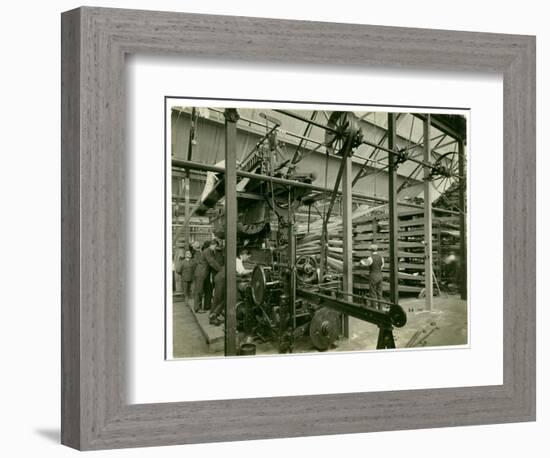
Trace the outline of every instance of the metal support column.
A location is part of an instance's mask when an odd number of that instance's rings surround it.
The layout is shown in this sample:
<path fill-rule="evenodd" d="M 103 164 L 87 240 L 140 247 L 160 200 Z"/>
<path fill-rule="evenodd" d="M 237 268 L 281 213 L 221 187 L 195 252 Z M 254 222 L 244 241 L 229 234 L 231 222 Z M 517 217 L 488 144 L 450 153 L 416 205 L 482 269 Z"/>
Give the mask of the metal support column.
<path fill-rule="evenodd" d="M 296 245 L 295 222 L 295 216 L 293 208 L 294 194 L 293 190 L 290 190 L 288 194 L 288 252 L 289 256 L 288 258 L 290 277 L 288 297 L 289 303 L 289 310 L 291 317 L 291 335 L 289 345 L 289 352 L 292 353 L 294 345 L 294 333 L 296 329 L 296 260 Z"/>
<path fill-rule="evenodd" d="M 339 193 L 340 184 L 347 164 L 346 160 L 351 156 L 353 143 L 353 136 L 349 135 L 346 139 L 341 151 L 341 162 L 335 182 L 330 201 L 326 214 L 324 216 L 321 237 L 321 248 L 320 271 L 320 281 L 323 281 L 326 267 L 326 261 L 328 249 L 328 224 L 337 197 Z"/>
<path fill-rule="evenodd" d="M 185 245 L 186 245 L 185 249 L 188 250 L 191 248 L 191 241 L 190 218 L 190 171 L 188 168 L 186 171 L 184 182 L 185 207 L 185 221 L 190 221 L 186 223 L 185 238 Z"/>
<path fill-rule="evenodd" d="M 433 273 L 432 250 L 432 192 L 431 167 L 423 166 L 424 186 L 424 220 L 425 264 L 425 310 L 432 310 L 433 306 Z M 424 118 L 423 122 L 424 134 L 424 156 L 423 158 L 425 163 L 431 163 L 431 148 L 430 139 L 431 115 L 427 114 Z"/>
<path fill-rule="evenodd" d="M 464 140 L 458 141 L 459 165 L 459 173 L 460 177 L 459 188 L 459 208 L 461 213 L 460 216 L 460 283 L 461 299 L 466 300 L 467 298 L 467 264 L 467 233 L 466 235 L 467 226 L 466 215 L 467 211 L 466 198 L 466 190 L 467 184 L 466 180 L 467 174 L 465 156 Z"/>
<path fill-rule="evenodd" d="M 236 141 L 237 135 L 236 124 L 240 116 L 236 109 L 226 109 L 224 114 L 225 118 L 225 232 L 225 288 L 226 296 L 225 307 L 225 356 L 233 356 L 237 354 L 236 341 L 236 324 L 237 282 L 236 275 L 237 235 L 236 231 L 237 223 L 237 198 L 236 183 L 237 179 L 236 162 Z"/>
<path fill-rule="evenodd" d="M 190 216 L 190 169 L 187 167 L 185 175 L 185 241 L 186 249 L 189 250 L 191 245 Z M 191 115 L 187 154 L 187 161 L 191 161 L 193 156 L 193 148 L 195 136 L 197 117 L 196 107 L 193 107 Z"/>
<path fill-rule="evenodd" d="M 395 163 L 395 155 L 388 154 L 388 176 L 389 218 L 389 262 L 390 284 L 390 302 L 397 303 L 399 298 L 398 281 L 398 218 L 397 195 L 397 166 Z M 396 113 L 388 113 L 388 149 L 393 150 L 396 145 Z"/>
<path fill-rule="evenodd" d="M 345 161 L 342 181 L 342 204 L 343 210 L 342 214 L 343 228 L 343 290 L 344 294 L 353 294 L 353 242 L 352 219 L 352 157 L 349 155 L 343 159 Z M 349 338 L 349 317 L 346 315 L 342 315 L 342 334 L 344 338 Z"/>

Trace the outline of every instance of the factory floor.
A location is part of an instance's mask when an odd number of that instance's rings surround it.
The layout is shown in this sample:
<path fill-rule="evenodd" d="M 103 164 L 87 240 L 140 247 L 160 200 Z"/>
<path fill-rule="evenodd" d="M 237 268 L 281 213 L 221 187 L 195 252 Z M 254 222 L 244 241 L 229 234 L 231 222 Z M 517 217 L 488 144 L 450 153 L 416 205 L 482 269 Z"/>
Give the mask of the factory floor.
<path fill-rule="evenodd" d="M 204 336 L 198 323 L 194 320 L 193 313 L 189 307 L 179 298 L 175 298 L 173 305 L 173 354 L 175 358 L 203 356 L 208 355 L 209 351 L 209 346 Z"/>
<path fill-rule="evenodd" d="M 394 328 L 394 335 L 396 348 L 416 347 L 429 347 L 459 345 L 464 345 L 468 343 L 467 333 L 468 329 L 467 320 L 467 302 L 458 296 L 439 296 L 433 299 L 433 311 L 424 311 L 425 299 L 408 298 L 398 301 L 407 313 L 407 324 L 402 328 Z M 342 351 L 349 351 L 369 349 L 375 349 L 379 330 L 371 324 L 351 318 L 350 323 L 350 339 L 338 341 L 337 350 Z"/>
<path fill-rule="evenodd" d="M 424 311 L 425 299 L 409 298 L 402 298 L 399 303 L 407 313 L 407 324 L 402 328 L 394 328 L 394 340 L 397 348 L 446 346 L 467 344 L 467 303 L 458 296 L 444 294 L 434 298 L 432 311 Z M 175 358 L 218 356 L 223 356 L 223 326 L 215 327 L 208 324 L 207 314 L 195 315 L 191 308 L 182 302 L 174 302 L 173 327 L 173 354 Z M 349 327 L 350 331 L 350 338 L 338 340 L 331 351 L 344 351 L 375 350 L 378 336 L 378 327 L 350 317 Z M 317 352 L 307 335 L 295 341 L 294 353 Z M 278 354 L 277 346 L 274 342 L 256 343 L 256 354 Z"/>

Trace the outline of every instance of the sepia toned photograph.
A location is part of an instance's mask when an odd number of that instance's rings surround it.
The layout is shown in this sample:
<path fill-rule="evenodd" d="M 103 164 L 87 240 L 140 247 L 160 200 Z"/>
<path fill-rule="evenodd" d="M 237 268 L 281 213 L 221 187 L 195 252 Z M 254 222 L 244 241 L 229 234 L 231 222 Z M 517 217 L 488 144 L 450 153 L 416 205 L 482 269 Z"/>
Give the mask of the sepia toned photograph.
<path fill-rule="evenodd" d="M 464 347 L 469 344 L 467 252 L 467 152 L 468 110 L 218 100 L 166 97 L 166 107 L 166 346 L 168 359 L 291 354 Z"/>

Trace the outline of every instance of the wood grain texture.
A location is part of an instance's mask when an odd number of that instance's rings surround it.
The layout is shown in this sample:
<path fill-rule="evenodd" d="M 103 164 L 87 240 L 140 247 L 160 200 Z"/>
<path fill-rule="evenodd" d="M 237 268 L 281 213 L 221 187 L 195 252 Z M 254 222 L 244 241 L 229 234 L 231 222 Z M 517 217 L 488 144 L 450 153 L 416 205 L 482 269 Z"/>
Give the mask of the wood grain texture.
<path fill-rule="evenodd" d="M 80 446 L 80 333 L 78 329 L 80 321 L 80 281 L 79 276 L 80 262 L 79 241 L 80 217 L 79 213 L 80 177 L 79 151 L 80 147 L 80 34 L 80 16 L 76 10 L 65 14 L 62 22 L 61 39 L 61 89 L 62 94 L 61 109 L 63 126 L 61 133 L 61 219 L 61 250 L 62 262 L 61 279 L 62 283 L 61 344 L 62 371 L 61 378 L 61 407 L 62 413 L 61 434 L 62 442 L 76 448 Z"/>
<path fill-rule="evenodd" d="M 535 38 L 526 36 L 462 32 L 160 12 L 91 8 L 81 8 L 62 15 L 62 220 L 62 419 L 62 443 L 81 450 L 315 435 L 525 421 L 535 419 Z M 150 54 L 294 64 L 401 67 L 412 69 L 464 70 L 502 73 L 504 80 L 504 385 L 494 386 L 217 401 L 137 405 L 128 405 L 125 394 L 125 347 L 127 298 L 126 245 L 126 179 L 124 57 L 127 53 Z"/>

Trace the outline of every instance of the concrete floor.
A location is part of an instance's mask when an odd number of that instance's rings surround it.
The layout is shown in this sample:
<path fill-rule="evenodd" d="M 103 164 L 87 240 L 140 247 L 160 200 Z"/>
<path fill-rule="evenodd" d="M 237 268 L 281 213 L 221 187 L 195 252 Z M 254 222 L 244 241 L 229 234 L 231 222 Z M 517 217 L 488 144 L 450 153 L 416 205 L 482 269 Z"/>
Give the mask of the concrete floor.
<path fill-rule="evenodd" d="M 467 344 L 467 303 L 458 296 L 434 297 L 432 312 L 423 310 L 425 303 L 424 299 L 403 299 L 398 301 L 407 313 L 407 324 L 402 328 L 394 328 L 394 335 L 396 348 L 416 347 L 430 347 L 460 345 Z M 345 351 L 375 349 L 379 330 L 371 324 L 355 319 L 350 319 L 350 338 L 346 341 L 339 341 L 338 350 Z"/>
<path fill-rule="evenodd" d="M 409 298 L 401 299 L 400 304 L 407 313 L 408 322 L 404 327 L 394 329 L 394 337 L 397 348 L 416 347 L 431 347 L 467 344 L 467 303 L 458 296 L 444 296 L 434 298 L 433 311 L 424 311 L 424 299 Z M 196 315 L 184 302 L 174 302 L 173 333 L 173 353 L 175 358 L 223 356 L 223 326 L 215 327 L 208 324 L 207 314 Z M 337 341 L 335 348 L 328 351 L 347 351 L 372 350 L 377 347 L 378 327 L 350 317 L 350 338 Z M 295 341 L 294 353 L 318 352 L 311 343 L 308 335 Z M 256 354 L 278 354 L 276 343 L 256 343 Z"/>
<path fill-rule="evenodd" d="M 193 357 L 209 355 L 209 346 L 199 326 L 195 321 L 193 317 L 193 312 L 181 301 L 174 301 L 173 306 L 173 354 L 175 358 Z"/>

